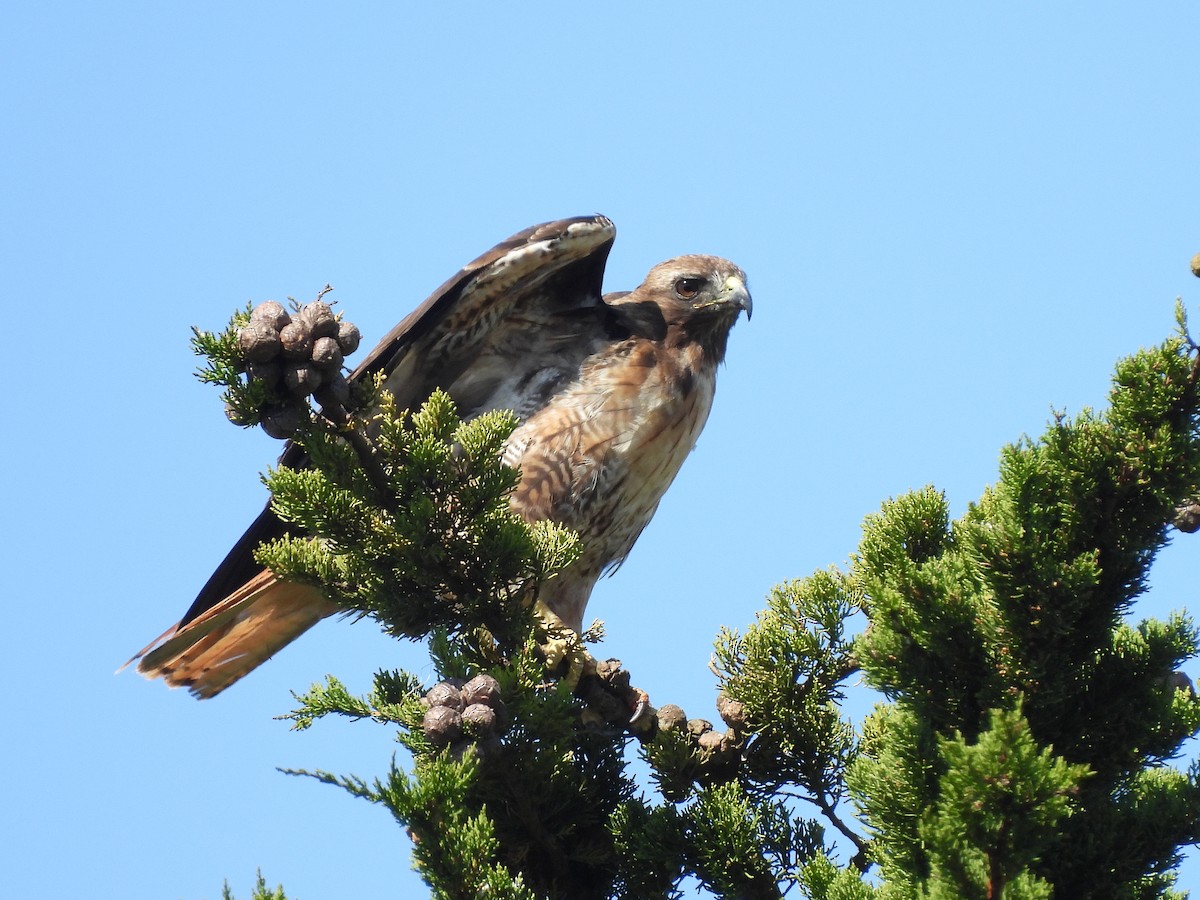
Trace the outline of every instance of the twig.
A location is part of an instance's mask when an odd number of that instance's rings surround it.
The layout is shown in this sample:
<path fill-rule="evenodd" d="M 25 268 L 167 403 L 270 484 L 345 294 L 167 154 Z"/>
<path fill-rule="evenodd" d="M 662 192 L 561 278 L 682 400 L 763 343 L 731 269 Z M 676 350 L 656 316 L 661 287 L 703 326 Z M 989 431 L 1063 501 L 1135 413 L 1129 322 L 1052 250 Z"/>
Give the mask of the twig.
<path fill-rule="evenodd" d="M 851 863 L 860 873 L 864 873 L 871 867 L 867 855 L 868 843 L 847 826 L 845 822 L 838 816 L 834 807 L 825 793 L 821 792 L 814 797 L 805 798 L 817 806 L 834 827 L 856 846 L 857 853 L 851 858 Z"/>
<path fill-rule="evenodd" d="M 368 478 L 384 503 L 394 494 L 386 471 L 381 464 L 373 444 L 357 426 L 343 405 L 339 403 L 322 404 L 321 413 L 325 419 L 334 425 L 355 451 Z"/>

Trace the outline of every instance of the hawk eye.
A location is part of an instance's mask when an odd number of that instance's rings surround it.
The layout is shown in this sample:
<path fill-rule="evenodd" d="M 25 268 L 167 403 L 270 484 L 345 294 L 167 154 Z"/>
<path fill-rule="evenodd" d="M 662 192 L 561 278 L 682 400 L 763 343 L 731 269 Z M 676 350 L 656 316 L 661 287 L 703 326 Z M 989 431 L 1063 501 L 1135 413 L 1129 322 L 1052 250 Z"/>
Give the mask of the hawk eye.
<path fill-rule="evenodd" d="M 685 277 L 677 280 L 674 285 L 675 290 L 678 296 L 683 299 L 688 300 L 695 298 L 704 286 L 704 279 L 696 277 Z"/>

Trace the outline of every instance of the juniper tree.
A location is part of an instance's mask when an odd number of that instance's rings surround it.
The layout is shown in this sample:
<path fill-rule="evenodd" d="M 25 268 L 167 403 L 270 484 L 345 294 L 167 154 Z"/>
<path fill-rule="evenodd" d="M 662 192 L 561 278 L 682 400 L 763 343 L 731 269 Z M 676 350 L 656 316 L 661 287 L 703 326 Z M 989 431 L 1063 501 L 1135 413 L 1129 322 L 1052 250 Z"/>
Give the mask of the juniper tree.
<path fill-rule="evenodd" d="M 1198 632 L 1186 614 L 1160 621 L 1131 619 L 1154 558 L 1173 526 L 1195 531 L 1200 483 L 1200 362 L 1181 310 L 1175 336 L 1118 364 L 1107 410 L 1055 416 L 1044 435 L 1003 448 L 997 483 L 954 521 L 947 498 L 932 487 L 890 500 L 866 520 L 852 564 L 778 586 L 745 632 L 723 629 L 714 646 L 717 727 L 669 703 L 653 710 L 617 660 L 596 660 L 586 649 L 603 635 L 565 633 L 539 612 L 536 587 L 574 557 L 576 538 L 549 524 L 529 526 L 508 512 L 506 499 L 518 475 L 499 463 L 499 451 L 515 420 L 501 413 L 462 423 L 444 393 L 410 415 L 376 390 L 319 395 L 320 413 L 303 402 L 309 383 L 281 372 L 259 380 L 245 358 L 270 310 L 240 313 L 223 334 L 196 333 L 197 350 L 209 359 L 201 377 L 224 385 L 230 419 L 286 432 L 308 453 L 309 468 L 271 470 L 264 479 L 280 515 L 303 533 L 262 546 L 258 560 L 282 576 L 319 585 L 347 610 L 374 617 L 390 634 L 428 642 L 437 681 L 430 684 L 405 671 L 382 670 L 361 694 L 332 677 L 300 694 L 288 718 L 303 730 L 329 714 L 371 720 L 394 730 L 410 757 L 377 778 L 300 771 L 385 807 L 405 829 L 416 867 L 436 897 L 599 898 L 676 897 L 688 875 L 719 897 L 898 898 L 1169 897 L 1180 847 L 1200 839 L 1200 763 L 1169 765 L 1200 727 L 1200 703 L 1179 667 L 1197 654 Z M 850 723 L 839 708 L 850 677 L 861 677 L 884 698 L 863 723 Z M 653 784 L 637 784 L 627 765 L 637 753 L 649 763 Z"/>

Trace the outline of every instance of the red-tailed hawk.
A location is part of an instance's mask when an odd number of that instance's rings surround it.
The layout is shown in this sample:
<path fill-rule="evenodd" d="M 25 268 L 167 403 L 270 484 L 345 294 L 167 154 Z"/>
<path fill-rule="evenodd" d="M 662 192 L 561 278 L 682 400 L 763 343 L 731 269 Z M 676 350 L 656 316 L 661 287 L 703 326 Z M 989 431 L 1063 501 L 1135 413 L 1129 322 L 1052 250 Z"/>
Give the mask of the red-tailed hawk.
<path fill-rule="evenodd" d="M 512 409 L 521 421 L 506 444 L 505 462 L 521 469 L 521 481 L 511 499 L 511 508 L 528 521 L 549 519 L 576 530 L 582 538 L 582 556 L 543 587 L 542 600 L 576 631 L 598 576 L 625 558 L 698 438 L 708 416 L 730 329 L 741 311 L 752 311 L 744 273 L 729 261 L 705 255 L 682 256 L 655 266 L 636 291 L 605 295 L 600 292 L 605 263 L 616 232 L 611 221 L 600 216 L 559 220 L 521 231 L 463 268 L 388 334 L 350 376 L 356 379 L 382 371 L 399 408 L 415 408 L 438 386 L 452 395 L 464 419 L 495 409 Z M 219 693 L 337 608 L 313 586 L 282 582 L 253 562 L 253 550 L 263 541 L 282 535 L 286 528 L 267 507 L 216 570 L 180 623 L 140 653 L 139 671 L 205 698 Z M 290 445 L 281 458 L 282 465 L 299 463 L 301 451 Z"/>

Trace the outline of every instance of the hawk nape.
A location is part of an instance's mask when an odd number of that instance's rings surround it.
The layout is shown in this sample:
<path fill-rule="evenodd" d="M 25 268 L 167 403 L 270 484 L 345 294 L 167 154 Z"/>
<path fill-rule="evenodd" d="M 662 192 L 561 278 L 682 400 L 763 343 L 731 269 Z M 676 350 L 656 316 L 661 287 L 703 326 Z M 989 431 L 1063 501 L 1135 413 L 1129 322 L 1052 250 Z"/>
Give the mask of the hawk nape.
<path fill-rule="evenodd" d="M 567 625 L 580 630 L 587 600 L 600 574 L 626 557 L 692 448 L 708 417 L 730 330 L 741 310 L 752 311 L 744 273 L 727 260 L 705 255 L 682 256 L 655 266 L 636 291 L 601 295 L 602 273 L 616 232 L 611 220 L 598 216 L 560 220 L 521 231 L 463 268 L 390 332 L 351 375 L 352 380 L 382 372 L 399 408 L 414 408 L 439 386 L 452 396 L 465 419 L 493 409 L 513 409 L 521 421 L 506 444 L 505 462 L 521 469 L 520 481 L 510 507 L 528 521 L 550 519 L 577 531 L 582 539 L 582 556 L 543 587 L 541 598 Z M 311 586 L 280 581 L 253 561 L 254 548 L 286 531 L 268 505 L 220 564 L 181 621 L 137 656 L 139 671 L 205 699 L 228 687 L 338 607 Z M 297 463 L 302 454 L 289 444 L 280 464 Z"/>

